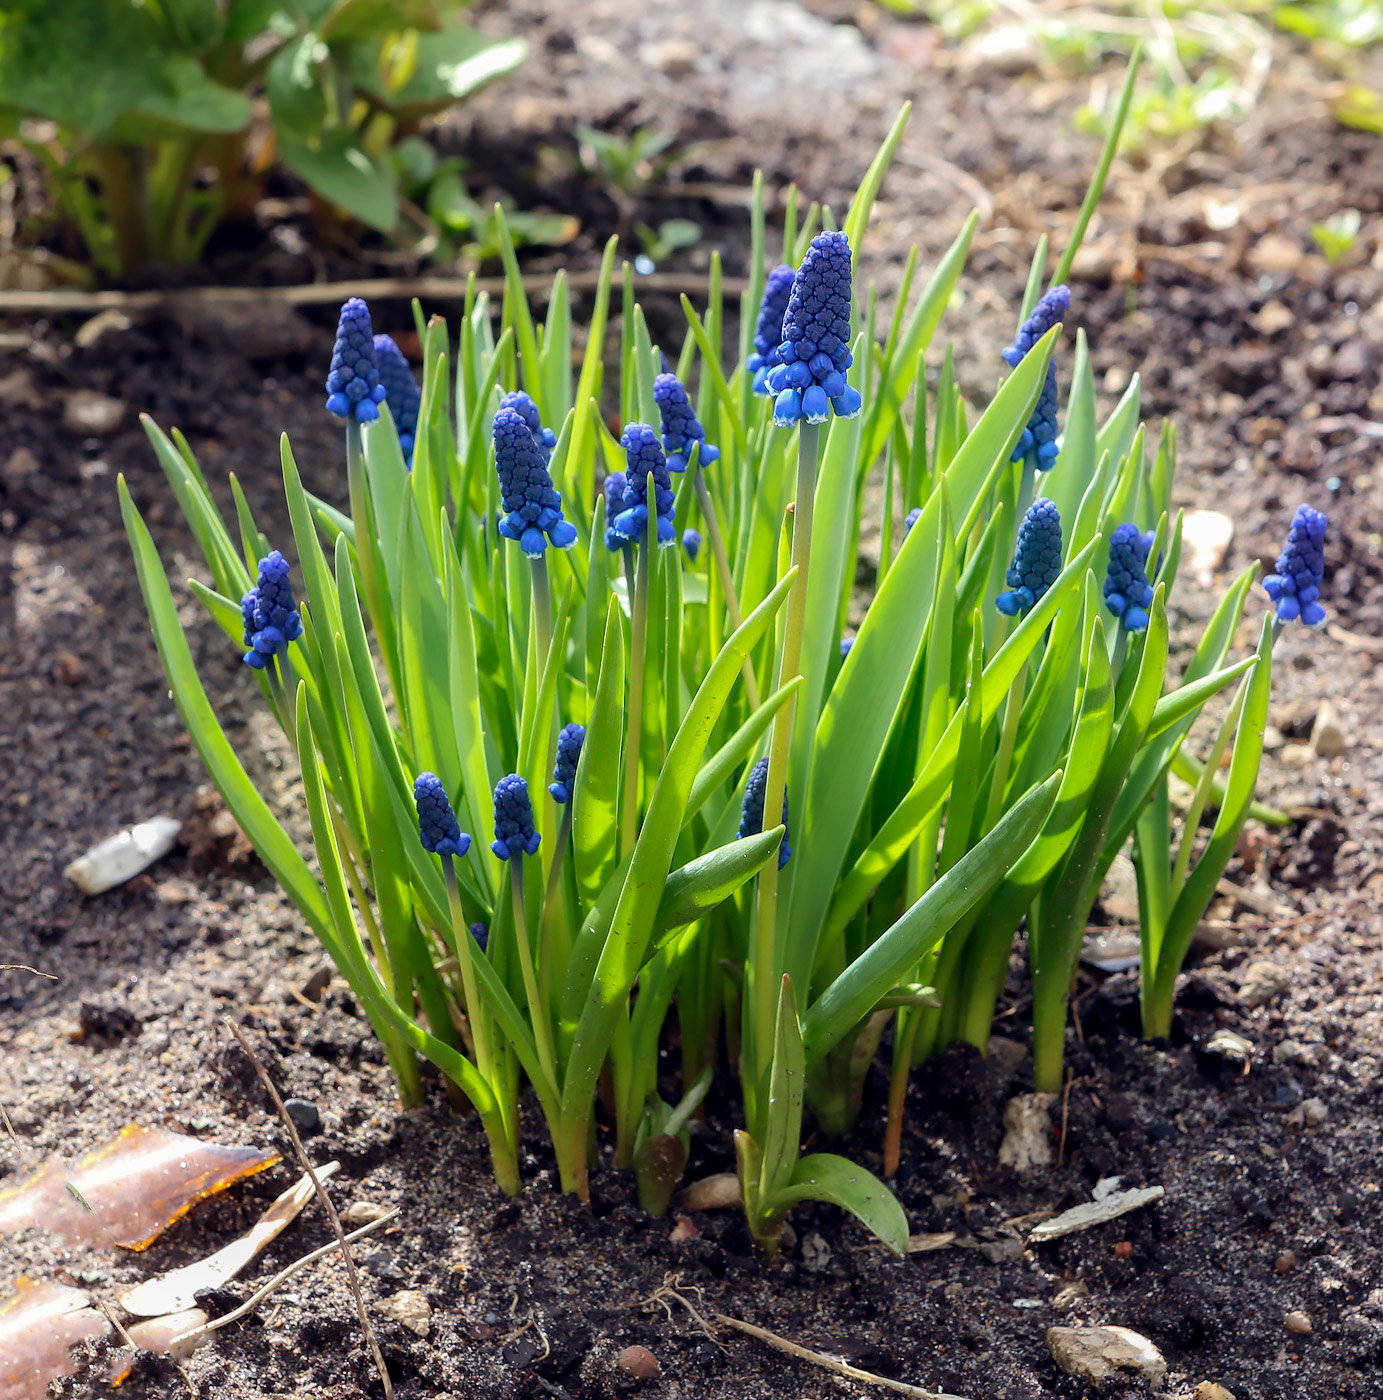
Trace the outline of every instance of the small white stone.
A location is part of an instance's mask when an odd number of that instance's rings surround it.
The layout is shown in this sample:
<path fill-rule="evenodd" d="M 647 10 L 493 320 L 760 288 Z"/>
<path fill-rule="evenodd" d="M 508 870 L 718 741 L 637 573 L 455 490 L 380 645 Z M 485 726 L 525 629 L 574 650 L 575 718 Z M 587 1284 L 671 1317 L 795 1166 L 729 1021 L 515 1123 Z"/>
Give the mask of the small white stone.
<path fill-rule="evenodd" d="M 1006 1106 L 1003 1119 L 1005 1132 L 998 1154 L 999 1163 L 1020 1172 L 1032 1171 L 1050 1166 L 1053 1160 L 1051 1125 L 1047 1110 L 1056 1097 L 1048 1092 L 1014 1096 Z"/>
<path fill-rule="evenodd" d="M 1251 1009 L 1266 1005 L 1277 998 L 1291 985 L 1292 977 L 1291 971 L 1267 960 L 1256 960 L 1248 965 L 1240 982 L 1239 996 Z"/>
<path fill-rule="evenodd" d="M 1072 1208 L 1036 1226 L 1030 1236 L 1030 1243 L 1039 1243 L 1090 1228 L 1162 1199 L 1165 1195 L 1165 1189 L 1161 1185 L 1108 1193 L 1089 1202 Z"/>
<path fill-rule="evenodd" d="M 1304 768 L 1311 766 L 1315 761 L 1316 757 L 1315 753 L 1309 744 L 1301 743 L 1286 743 L 1280 752 L 1279 759 L 1285 767 Z"/>
<path fill-rule="evenodd" d="M 210 1316 L 199 1307 L 182 1311 L 156 1318 L 127 1324 L 126 1331 L 130 1339 L 142 1350 L 158 1354 L 170 1354 L 178 1359 L 185 1359 L 199 1346 L 210 1339 L 212 1334 L 208 1333 L 199 1338 L 182 1341 L 183 1337 L 205 1326 Z"/>
<path fill-rule="evenodd" d="M 63 420 L 66 427 L 75 432 L 87 435 L 102 435 L 112 433 L 118 428 L 125 413 L 125 404 L 119 400 L 92 390 L 78 389 L 68 395 L 64 408 Z"/>
<path fill-rule="evenodd" d="M 1298 1335 L 1310 1335 L 1313 1329 L 1310 1319 L 1303 1311 L 1291 1311 L 1284 1317 L 1283 1324 L 1288 1331 Z"/>
<path fill-rule="evenodd" d="M 1183 524 L 1183 541 L 1191 574 L 1208 585 L 1215 573 L 1223 564 L 1234 535 L 1234 523 L 1228 515 L 1215 510 L 1193 510 L 1186 513 Z"/>
<path fill-rule="evenodd" d="M 1324 758 L 1343 757 L 1347 751 L 1347 746 L 1337 712 L 1332 702 L 1326 699 L 1321 704 L 1314 723 L 1310 739 L 1310 747 L 1317 756 Z"/>
<path fill-rule="evenodd" d="M 1047 1332 L 1047 1342 L 1054 1360 L 1069 1375 L 1092 1383 L 1100 1389 L 1120 1371 L 1128 1371 L 1147 1379 L 1156 1387 L 1166 1375 L 1167 1366 L 1158 1348 L 1146 1338 L 1123 1326 L 1101 1327 L 1054 1327 Z"/>
<path fill-rule="evenodd" d="M 430 1329 L 431 1308 L 425 1294 L 418 1290 L 404 1290 L 378 1302 L 380 1313 L 400 1323 L 419 1337 L 426 1337 Z"/>
<path fill-rule="evenodd" d="M 1308 1127 L 1316 1127 L 1327 1119 L 1329 1111 L 1324 1101 L 1319 1098 L 1313 1097 L 1304 1101 L 1302 1105 L 1303 1120 Z"/>
<path fill-rule="evenodd" d="M 65 868 L 63 875 L 87 895 L 97 895 L 126 882 L 168 853 L 175 843 L 181 830 L 181 822 L 168 816 L 156 816 L 123 831 L 91 848 Z"/>
<path fill-rule="evenodd" d="M 361 1201 L 351 1203 L 341 1211 L 340 1216 L 343 1224 L 352 1229 L 372 1223 L 389 1213 L 390 1207 L 371 1202 Z"/>
<path fill-rule="evenodd" d="M 1203 1381 L 1197 1385 L 1192 1396 L 1192 1400 L 1235 1400 L 1233 1393 L 1223 1386 L 1215 1382 Z"/>

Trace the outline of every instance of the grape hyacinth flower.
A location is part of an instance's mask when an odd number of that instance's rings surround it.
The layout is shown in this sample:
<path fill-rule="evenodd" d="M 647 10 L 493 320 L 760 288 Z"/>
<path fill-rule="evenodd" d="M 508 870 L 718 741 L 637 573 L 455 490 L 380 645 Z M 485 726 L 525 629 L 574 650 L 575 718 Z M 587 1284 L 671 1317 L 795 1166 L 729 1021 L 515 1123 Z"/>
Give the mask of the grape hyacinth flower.
<path fill-rule="evenodd" d="M 628 542 L 614 527 L 614 520 L 623 509 L 624 495 L 627 483 L 626 473 L 620 472 L 611 472 L 605 479 L 603 486 L 605 505 L 605 542 L 608 550 L 615 552 L 624 547 Z"/>
<path fill-rule="evenodd" d="M 525 555 L 531 559 L 541 559 L 549 543 L 557 549 L 569 549 L 577 542 L 576 528 L 562 517 L 560 494 L 554 488 L 542 452 L 522 414 L 513 408 L 502 408 L 496 413 L 493 425 L 496 467 L 500 483 L 502 504 L 505 514 L 499 523 L 499 532 L 504 538 L 519 541 Z"/>
<path fill-rule="evenodd" d="M 684 531 L 682 538 L 682 544 L 687 556 L 689 563 L 695 564 L 702 542 L 702 535 L 694 529 L 690 528 Z"/>
<path fill-rule="evenodd" d="M 474 922 L 469 927 L 469 931 L 482 953 L 487 951 L 489 930 L 487 925 L 482 922 Z"/>
<path fill-rule="evenodd" d="M 1063 321 L 1070 305 L 1071 295 L 1069 287 L 1064 284 L 1058 284 L 1043 295 L 1030 315 L 1023 323 L 1013 343 L 1000 353 L 1011 368 L 1016 368 L 1039 340 L 1055 325 Z"/>
<path fill-rule="evenodd" d="M 1058 508 L 1050 499 L 1040 498 L 1029 507 L 1019 528 L 1015 554 L 1005 577 L 1011 589 L 997 596 L 996 604 L 1002 614 L 1013 616 L 1028 612 L 1054 583 L 1061 571 L 1062 537 Z"/>
<path fill-rule="evenodd" d="M 903 535 L 905 539 L 922 515 L 922 507 L 915 507 L 907 513 L 904 522 Z"/>
<path fill-rule="evenodd" d="M 259 561 L 257 583 L 242 599 L 243 643 L 247 650 L 242 659 L 255 670 L 264 670 L 271 658 L 287 653 L 288 644 L 302 637 L 301 618 L 296 606 L 289 577 L 290 566 L 279 551 L 275 550 Z"/>
<path fill-rule="evenodd" d="M 527 782 L 518 774 L 511 774 L 501 779 L 496 787 L 494 797 L 494 820 L 495 838 L 490 848 L 499 859 L 508 860 L 538 853 L 541 839 L 535 828 L 533 812 Z"/>
<path fill-rule="evenodd" d="M 655 495 L 656 541 L 659 546 L 674 544 L 676 539 L 673 518 L 675 500 L 664 454 L 654 429 L 647 424 L 633 423 L 627 425 L 621 439 L 628 463 L 621 511 L 612 522 L 616 534 L 627 541 L 645 538 L 649 519 L 647 496 L 647 477 L 652 473 Z"/>
<path fill-rule="evenodd" d="M 361 298 L 352 297 L 342 305 L 329 373 L 326 383 L 328 411 L 337 416 L 363 423 L 377 420 L 379 416 L 377 405 L 385 399 L 386 390 L 380 379 L 368 306 Z"/>
<path fill-rule="evenodd" d="M 842 663 L 847 659 L 855 643 L 856 639 L 854 636 L 842 638 L 840 644 L 840 656 Z"/>
<path fill-rule="evenodd" d="M 440 856 L 465 856 L 471 844 L 470 836 L 461 832 L 452 807 L 440 779 L 433 772 L 423 772 L 416 778 L 414 790 L 421 842 L 425 851 Z"/>
<path fill-rule="evenodd" d="M 565 804 L 571 801 L 579 759 L 586 734 L 585 726 L 570 722 L 559 732 L 556 744 L 556 756 L 553 773 L 553 781 L 547 790 L 558 804 Z"/>
<path fill-rule="evenodd" d="M 741 822 L 737 834 L 740 839 L 762 833 L 769 759 L 764 757 L 758 760 L 749 772 L 743 798 Z M 783 799 L 782 820 L 784 835 L 778 851 L 777 865 L 780 870 L 785 866 L 792 854 L 788 841 L 788 797 L 785 789 Z"/>
<path fill-rule="evenodd" d="M 684 387 L 674 374 L 664 373 L 655 378 L 653 387 L 654 399 L 660 411 L 663 443 L 668 471 L 679 473 L 686 471 L 693 448 L 698 448 L 698 464 L 705 466 L 715 462 L 720 456 L 719 449 L 707 443 L 704 428 L 695 415 Z"/>
<path fill-rule="evenodd" d="M 1133 523 L 1125 523 L 1116 528 L 1111 536 L 1109 561 L 1103 591 L 1106 606 L 1129 633 L 1141 633 L 1147 629 L 1154 591 L 1146 572 L 1146 563 L 1152 540 L 1152 535 L 1144 536 Z"/>
<path fill-rule="evenodd" d="M 1054 364 L 1049 362 L 1045 381 L 1032 415 L 1012 454 L 1011 460 L 1018 461 L 1032 453 L 1037 471 L 1049 469 L 1057 457 L 1057 384 Z M 1010 367 L 1016 368 L 1040 339 L 1055 325 L 1064 320 L 1069 309 L 1071 294 L 1067 285 L 1059 284 L 1045 294 L 1021 327 L 1013 343 L 1000 352 Z"/>
<path fill-rule="evenodd" d="M 408 362 L 393 339 L 386 334 L 376 334 L 373 339 L 374 353 L 380 381 L 385 390 L 385 398 L 394 421 L 405 462 L 411 469 L 421 397 L 421 392 Z"/>
<path fill-rule="evenodd" d="M 521 390 L 516 390 L 505 394 L 501 400 L 501 409 L 511 409 L 519 413 L 524 420 L 542 454 L 544 463 L 548 461 L 557 441 L 556 436 L 552 429 L 544 427 L 537 406 L 529 394 Z"/>
<path fill-rule="evenodd" d="M 792 426 L 801 420 L 814 425 L 827 421 L 832 412 L 843 418 L 855 417 L 862 407 L 861 394 L 846 382 L 845 372 L 853 362 L 849 347 L 851 309 L 851 254 L 845 233 L 824 231 L 813 238 L 802 264 L 795 276 L 783 325 L 783 339 L 778 348 L 780 363 L 769 372 L 766 381 L 775 398 L 774 421 L 780 426 Z"/>
<path fill-rule="evenodd" d="M 768 276 L 757 319 L 754 335 L 754 350 L 746 359 L 746 368 L 752 376 L 752 390 L 755 394 L 768 395 L 767 381 L 768 372 L 781 362 L 778 348 L 783 339 L 783 324 L 795 276 L 794 270 L 785 264 L 775 268 Z"/>
<path fill-rule="evenodd" d="M 1296 511 L 1290 527 L 1286 546 L 1276 561 L 1276 572 L 1264 578 L 1264 588 L 1275 605 L 1278 622 L 1282 624 L 1298 619 L 1311 628 L 1320 627 L 1326 621 L 1326 613 L 1319 601 L 1324 569 L 1324 542 L 1328 526 L 1327 515 L 1304 503 Z"/>

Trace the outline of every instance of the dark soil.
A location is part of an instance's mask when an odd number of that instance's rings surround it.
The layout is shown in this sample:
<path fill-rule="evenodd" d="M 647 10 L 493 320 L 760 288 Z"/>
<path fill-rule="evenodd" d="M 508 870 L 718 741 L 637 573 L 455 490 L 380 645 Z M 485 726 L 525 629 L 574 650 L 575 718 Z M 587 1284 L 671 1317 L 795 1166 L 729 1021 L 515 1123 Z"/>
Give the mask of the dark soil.
<path fill-rule="evenodd" d="M 56 983 L 0 972 L 0 1094 L 20 1140 L 0 1161 L 3 1185 L 50 1153 L 78 1156 L 132 1120 L 286 1148 L 283 1132 L 219 1018 L 246 1025 L 282 1090 L 320 1109 L 315 1159 L 339 1159 L 338 1200 L 402 1206 L 399 1224 L 360 1251 L 370 1300 L 421 1289 L 434 1310 L 427 1339 L 375 1316 L 401 1397 L 617 1396 L 633 1392 L 613 1357 L 638 1342 L 662 1363 L 648 1393 L 708 1400 L 848 1394 L 851 1386 L 736 1333 L 701 1334 L 683 1309 L 649 1300 L 671 1275 L 697 1303 L 912 1383 L 984 1400 L 1086 1395 L 1055 1369 L 1043 1337 L 1057 1323 L 1124 1324 L 1152 1338 L 1167 1356 L 1171 1394 L 1216 1380 L 1244 1400 L 1383 1397 L 1383 1279 L 1377 1113 L 1383 1097 L 1383 751 L 1383 556 L 1380 552 L 1383 143 L 1338 131 L 1283 82 L 1239 137 L 1218 133 L 1164 170 L 1120 164 L 1073 286 L 1108 407 L 1136 370 L 1150 413 L 1178 419 L 1185 502 L 1229 513 L 1238 531 L 1219 578 L 1271 556 L 1298 500 L 1330 505 L 1331 629 L 1282 641 L 1264 793 L 1294 814 L 1293 826 L 1248 841 L 1229 876 L 1291 907 L 1275 917 L 1227 901 L 1211 913 L 1225 947 L 1193 956 L 1171 1045 L 1140 1042 L 1132 977 L 1085 984 L 1070 1037 L 1071 1091 L 1052 1112 L 1062 1165 L 1032 1180 L 996 1166 L 1004 1101 L 1029 1086 L 1025 971 L 1016 957 L 1000 1030 L 1019 1050 L 984 1062 L 954 1049 L 914 1078 L 897 1192 L 915 1232 L 956 1231 L 958 1246 L 896 1261 L 833 1209 L 802 1208 L 780 1262 L 757 1254 L 737 1213 L 698 1214 L 689 1240 L 638 1211 L 627 1175 L 598 1172 L 589 1209 L 559 1195 L 536 1121 L 520 1199 L 496 1192 L 477 1123 L 452 1114 L 435 1084 L 426 1110 L 401 1116 L 365 1021 L 338 979 L 316 1007 L 294 997 L 326 959 L 209 795 L 156 659 L 115 504 L 115 474 L 124 472 L 177 578 L 196 556 L 134 415 L 183 428 L 211 479 L 236 471 L 267 528 L 280 530 L 277 434 L 286 429 L 314 489 L 343 494 L 339 433 L 320 407 L 328 318 L 197 326 L 154 319 L 77 347 L 77 321 L 36 324 L 0 365 L 7 431 L 0 457 L 1 601 L 9 644 L 0 655 L 0 885 L 7 895 L 0 958 L 58 974 Z M 1094 153 L 1067 122 L 1076 94 L 1058 80 L 942 70 L 928 30 L 846 5 L 613 3 L 518 0 L 484 21 L 529 34 L 535 57 L 517 80 L 465 109 L 453 139 L 510 190 L 539 191 L 572 122 L 666 126 L 706 145 L 684 173 L 699 189 L 649 197 L 644 218 L 692 211 L 709 233 L 686 267 L 719 246 L 732 276 L 745 271 L 746 213 L 733 193 L 756 163 L 841 208 L 900 100 L 919 104 L 883 198 L 864 263 L 887 287 L 914 240 L 930 260 L 958 230 L 969 197 L 924 166 L 937 155 L 975 176 L 996 198 L 948 322 L 965 384 L 989 391 L 1037 229 L 1069 227 Z M 308 1270 L 187 1364 L 201 1394 L 230 1399 L 380 1395 L 339 1264 Z M 0 1241 L 0 1280 L 80 1274 L 103 1292 L 208 1254 L 242 1231 L 296 1173 L 286 1164 L 197 1208 L 146 1255 L 77 1256 L 36 1235 Z M 287 808 L 294 797 L 289 754 L 235 658 L 188 598 L 193 650 L 234 742 Z M 183 847 L 123 888 L 86 901 L 61 879 L 62 866 L 97 840 L 158 811 L 188 818 Z M 1107 1175 L 1167 1189 L 1162 1203 L 1052 1244 L 1026 1246 L 1012 1219 L 1082 1202 Z M 240 1279 L 209 1300 L 217 1314 L 330 1235 L 315 1206 Z M 1365 212 L 1365 234 L 1339 271 L 1314 254 L 1309 223 L 1348 204 Z M 62 425 L 65 396 L 79 387 L 115 395 L 127 408 L 115 432 L 86 438 Z M 688 1177 L 730 1167 L 730 1083 L 714 1092 Z M 586 266 L 616 217 L 602 195 L 564 186 L 588 223 L 569 260 Z M 1348 752 L 1327 762 L 1298 747 L 1327 698 L 1339 714 Z M 1285 990 L 1255 1009 L 1236 990 L 1260 959 L 1290 974 Z M 164 1363 L 147 1363 L 121 1393 L 181 1398 L 187 1383 Z M 878 1166 L 883 1072 L 849 1150 Z M 1215 1029 L 1232 1027 L 1256 1046 L 1248 1072 L 1205 1053 Z M 1188 622 L 1205 614 L 1212 594 L 1188 577 L 1178 601 Z M 383 329 L 408 325 L 399 305 L 379 308 Z M 1310 1336 L 1283 1329 L 1295 1309 L 1311 1318 Z M 65 1393 L 97 1395 L 103 1386 L 79 1375 Z"/>

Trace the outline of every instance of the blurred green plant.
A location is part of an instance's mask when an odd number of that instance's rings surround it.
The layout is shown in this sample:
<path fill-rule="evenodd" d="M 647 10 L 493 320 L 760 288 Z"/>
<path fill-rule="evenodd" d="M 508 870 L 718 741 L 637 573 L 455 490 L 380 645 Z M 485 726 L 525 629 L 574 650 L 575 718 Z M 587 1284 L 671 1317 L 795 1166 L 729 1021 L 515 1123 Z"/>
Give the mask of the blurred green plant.
<path fill-rule="evenodd" d="M 693 246 L 700 241 L 703 231 L 701 225 L 689 219 L 673 218 L 661 222 L 656 230 L 641 222 L 637 223 L 634 230 L 646 256 L 655 264 L 664 262 L 676 252 Z"/>
<path fill-rule="evenodd" d="M 385 233 L 399 220 L 399 170 L 390 150 L 417 123 L 517 68 L 527 52 L 523 39 L 492 39 L 461 23 L 456 0 L 145 0 L 0 0 L 0 110 L 4 129 L 37 153 L 52 183 L 56 204 L 78 229 L 97 268 L 121 276 L 149 262 L 194 263 L 222 218 L 249 208 L 276 156 L 329 205 Z M 255 98 L 267 96 L 268 128 L 256 124 Z"/>
<path fill-rule="evenodd" d="M 577 140 L 576 165 L 581 172 L 612 194 L 627 200 L 635 197 L 688 156 L 689 150 L 675 147 L 676 134 L 641 126 L 627 136 L 598 129 L 579 123 L 573 128 Z"/>
<path fill-rule="evenodd" d="M 1311 237 L 1332 266 L 1339 266 L 1355 246 L 1362 224 L 1362 217 L 1359 209 L 1347 208 L 1338 211 L 1326 220 L 1311 225 Z"/>

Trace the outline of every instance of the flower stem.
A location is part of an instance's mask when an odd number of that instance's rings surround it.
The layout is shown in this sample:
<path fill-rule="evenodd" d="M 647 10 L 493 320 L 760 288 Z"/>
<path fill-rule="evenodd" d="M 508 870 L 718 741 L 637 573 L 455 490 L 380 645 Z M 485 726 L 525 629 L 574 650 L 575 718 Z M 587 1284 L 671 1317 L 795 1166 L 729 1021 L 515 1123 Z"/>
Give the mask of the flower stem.
<path fill-rule="evenodd" d="M 645 657 L 652 543 L 655 521 L 650 512 L 640 547 L 632 606 L 632 642 L 630 660 L 628 730 L 621 813 L 621 849 L 626 853 L 633 848 L 636 832 L 643 721 Z M 651 508 L 654 499 L 654 483 L 650 472 L 647 485 L 647 500 Z"/>
<path fill-rule="evenodd" d="M 725 595 L 725 610 L 730 616 L 730 631 L 737 631 L 744 617 L 740 610 L 739 594 L 735 592 L 735 576 L 730 570 L 730 559 L 725 550 L 725 540 L 720 531 L 720 522 L 716 517 L 716 509 L 701 473 L 700 462 L 693 469 L 692 486 L 695 490 L 697 503 L 701 508 L 701 517 L 706 525 L 706 537 L 711 543 L 711 553 L 715 556 L 716 571 L 720 576 L 720 586 Z M 759 684 L 754 675 L 754 665 L 746 655 L 744 659 L 744 693 L 749 699 L 749 708 L 756 711 L 759 707 Z"/>
<path fill-rule="evenodd" d="M 561 922 L 560 916 L 562 900 L 561 883 L 565 857 L 572 827 L 573 802 L 569 801 L 562 806 L 561 822 L 544 895 L 541 923 L 539 951 L 539 966 L 545 1003 L 551 1005 L 551 990 L 554 983 L 560 984 L 564 981 L 568 949 L 565 937 L 560 952 L 555 949 L 556 931 Z"/>
<path fill-rule="evenodd" d="M 532 571 L 533 612 L 536 631 L 538 671 L 540 675 L 546 664 L 551 645 L 552 625 L 551 595 L 545 553 L 530 560 Z"/>
<path fill-rule="evenodd" d="M 1007 695 L 1002 729 L 981 834 L 988 834 L 1004 811 L 1004 794 L 1008 783 L 1017 734 L 1018 724 L 1025 696 L 1028 664 L 1025 660 Z"/>
<path fill-rule="evenodd" d="M 510 860 L 510 878 L 515 928 L 515 941 L 533 1028 L 538 1057 L 550 1085 L 557 1086 L 561 1083 L 556 1071 L 551 1024 L 546 1004 L 540 997 L 525 913 L 523 885 L 523 856 L 517 853 Z"/>
<path fill-rule="evenodd" d="M 466 1002 L 466 1012 L 470 1022 L 477 1067 L 482 1077 L 494 1084 L 494 1062 L 491 1057 L 484 1005 L 480 1000 L 472 958 L 480 954 L 464 917 L 453 859 L 449 854 L 441 859 L 452 925 L 453 942 L 461 975 Z"/>

